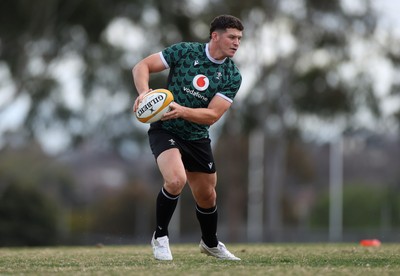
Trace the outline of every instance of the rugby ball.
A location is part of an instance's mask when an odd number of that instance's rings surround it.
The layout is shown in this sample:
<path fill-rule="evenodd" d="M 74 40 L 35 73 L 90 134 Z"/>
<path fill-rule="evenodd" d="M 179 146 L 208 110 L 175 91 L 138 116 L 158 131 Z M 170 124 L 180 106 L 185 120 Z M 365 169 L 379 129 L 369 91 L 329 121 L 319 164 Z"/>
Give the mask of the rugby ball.
<path fill-rule="evenodd" d="M 173 94 L 169 90 L 165 89 L 156 89 L 147 93 L 139 104 L 135 114 L 138 120 L 143 123 L 152 123 L 157 121 L 161 119 L 164 114 L 170 110 L 169 106 L 174 100 Z"/>

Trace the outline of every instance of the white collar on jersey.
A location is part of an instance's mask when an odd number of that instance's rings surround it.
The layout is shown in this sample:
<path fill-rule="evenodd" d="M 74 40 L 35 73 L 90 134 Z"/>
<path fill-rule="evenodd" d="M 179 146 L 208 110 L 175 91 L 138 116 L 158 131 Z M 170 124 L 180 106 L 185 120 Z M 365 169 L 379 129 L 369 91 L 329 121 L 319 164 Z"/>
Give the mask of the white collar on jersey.
<path fill-rule="evenodd" d="M 224 63 L 226 59 L 225 57 L 223 60 L 219 60 L 215 59 L 210 55 L 209 48 L 209 43 L 207 43 L 206 46 L 205 51 L 207 56 L 209 60 L 215 63 L 220 64 Z"/>

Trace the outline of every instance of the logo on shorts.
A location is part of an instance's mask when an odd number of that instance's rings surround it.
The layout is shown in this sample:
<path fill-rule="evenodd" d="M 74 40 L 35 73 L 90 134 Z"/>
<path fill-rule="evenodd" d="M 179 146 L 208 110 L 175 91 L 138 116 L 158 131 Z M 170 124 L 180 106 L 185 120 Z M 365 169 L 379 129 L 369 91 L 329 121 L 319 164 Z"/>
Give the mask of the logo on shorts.
<path fill-rule="evenodd" d="M 213 165 L 213 162 L 209 162 L 211 163 L 208 163 L 209 168 L 212 169 Z"/>
<path fill-rule="evenodd" d="M 199 91 L 203 91 L 207 89 L 209 85 L 209 80 L 206 75 L 198 74 L 200 75 L 196 75 L 193 80 L 193 86 Z"/>
<path fill-rule="evenodd" d="M 175 141 L 174 139 L 169 139 L 171 140 L 167 140 L 169 141 L 171 146 L 174 146 L 176 142 Z"/>

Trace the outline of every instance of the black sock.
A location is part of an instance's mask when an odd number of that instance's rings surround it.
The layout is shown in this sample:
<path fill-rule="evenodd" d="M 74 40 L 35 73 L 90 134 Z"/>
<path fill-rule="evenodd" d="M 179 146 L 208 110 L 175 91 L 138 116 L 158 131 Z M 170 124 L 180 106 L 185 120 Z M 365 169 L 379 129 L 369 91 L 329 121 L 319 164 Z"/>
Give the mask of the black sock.
<path fill-rule="evenodd" d="M 197 205 L 196 208 L 196 215 L 199 222 L 202 234 L 202 239 L 205 244 L 209 247 L 215 247 L 218 245 L 217 232 L 217 225 L 218 217 L 217 206 L 207 209 L 202 208 Z"/>
<path fill-rule="evenodd" d="M 167 235 L 168 235 L 168 226 L 176 207 L 179 198 L 179 194 L 177 195 L 172 195 L 162 188 L 159 193 L 156 202 L 156 225 L 155 238 L 161 237 Z"/>

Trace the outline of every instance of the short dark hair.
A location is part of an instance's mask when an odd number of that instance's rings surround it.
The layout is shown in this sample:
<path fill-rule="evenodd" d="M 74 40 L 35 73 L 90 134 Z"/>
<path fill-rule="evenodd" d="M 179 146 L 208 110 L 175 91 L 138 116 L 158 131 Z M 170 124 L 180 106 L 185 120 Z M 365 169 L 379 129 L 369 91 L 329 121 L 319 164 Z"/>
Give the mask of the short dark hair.
<path fill-rule="evenodd" d="M 210 39 L 212 33 L 217 30 L 225 30 L 228 28 L 233 28 L 238 30 L 241 31 L 244 29 L 242 22 L 237 18 L 231 15 L 220 15 L 216 17 L 215 17 L 211 23 L 210 26 Z"/>

